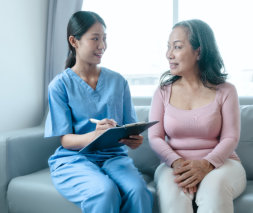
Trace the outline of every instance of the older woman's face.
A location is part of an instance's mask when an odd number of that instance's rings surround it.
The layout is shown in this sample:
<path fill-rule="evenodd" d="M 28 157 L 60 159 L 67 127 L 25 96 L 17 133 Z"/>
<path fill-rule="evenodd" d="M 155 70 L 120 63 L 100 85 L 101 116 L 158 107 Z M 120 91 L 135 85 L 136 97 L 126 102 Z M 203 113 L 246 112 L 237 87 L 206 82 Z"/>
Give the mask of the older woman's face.
<path fill-rule="evenodd" d="M 166 55 L 166 56 L 169 61 L 171 74 L 180 76 L 189 75 L 189 74 L 198 72 L 198 66 L 197 62 L 199 54 L 199 49 L 195 50 L 193 50 L 188 38 L 187 31 L 182 27 L 177 27 L 172 30 L 172 31 L 169 38 L 168 45 L 168 49 Z"/>

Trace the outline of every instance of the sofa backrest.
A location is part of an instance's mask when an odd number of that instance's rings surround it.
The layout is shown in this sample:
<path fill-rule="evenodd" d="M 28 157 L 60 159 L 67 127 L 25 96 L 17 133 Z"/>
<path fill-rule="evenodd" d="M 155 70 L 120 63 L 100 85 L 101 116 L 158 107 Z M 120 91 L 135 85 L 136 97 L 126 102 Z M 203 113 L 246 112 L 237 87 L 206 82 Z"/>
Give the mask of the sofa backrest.
<path fill-rule="evenodd" d="M 151 178 L 153 178 L 153 175 L 156 169 L 160 162 L 160 161 L 156 155 L 151 149 L 149 146 L 148 137 L 148 132 L 147 130 L 142 133 L 143 137 L 144 135 L 144 140 L 142 145 L 138 148 L 134 150 L 128 148 L 130 157 L 133 158 L 135 165 L 139 170 L 141 172 L 146 175 L 147 175 Z M 150 106 L 135 106 L 135 108 L 137 115 L 139 121 L 148 121 L 149 112 Z"/>
<path fill-rule="evenodd" d="M 241 132 L 240 139 L 236 152 L 238 154 L 245 169 L 247 174 L 247 179 L 252 180 L 253 180 L 253 105 L 242 105 L 240 106 L 241 116 Z"/>

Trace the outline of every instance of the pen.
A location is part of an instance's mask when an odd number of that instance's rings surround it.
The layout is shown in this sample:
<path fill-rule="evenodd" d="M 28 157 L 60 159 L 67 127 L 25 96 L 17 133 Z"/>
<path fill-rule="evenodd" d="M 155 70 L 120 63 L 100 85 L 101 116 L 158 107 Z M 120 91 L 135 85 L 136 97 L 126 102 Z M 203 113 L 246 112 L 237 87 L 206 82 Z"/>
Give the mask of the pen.
<path fill-rule="evenodd" d="M 92 118 L 90 118 L 89 121 L 93 123 L 97 123 L 96 124 L 100 121 L 99 120 Z M 116 124 L 116 127 L 120 127 L 120 125 Z"/>

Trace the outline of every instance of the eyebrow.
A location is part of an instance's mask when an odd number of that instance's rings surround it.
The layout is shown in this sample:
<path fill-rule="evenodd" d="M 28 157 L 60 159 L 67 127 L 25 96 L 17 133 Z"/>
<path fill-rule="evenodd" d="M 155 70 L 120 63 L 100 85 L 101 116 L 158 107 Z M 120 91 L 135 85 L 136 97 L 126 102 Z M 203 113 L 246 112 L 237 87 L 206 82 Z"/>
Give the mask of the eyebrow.
<path fill-rule="evenodd" d="M 176 42 L 180 42 L 182 43 L 184 42 L 180 40 L 176 40 L 172 42 L 174 43 L 172 44 L 178 43 Z M 168 44 L 169 45 L 170 45 L 169 41 Z"/>
<path fill-rule="evenodd" d="M 90 35 L 94 35 L 98 36 L 103 35 L 103 36 L 107 34 L 105 33 L 102 34 L 98 33 L 93 33 Z"/>
<path fill-rule="evenodd" d="M 178 40 L 177 40 L 172 43 L 182 42 L 184 41 Z"/>

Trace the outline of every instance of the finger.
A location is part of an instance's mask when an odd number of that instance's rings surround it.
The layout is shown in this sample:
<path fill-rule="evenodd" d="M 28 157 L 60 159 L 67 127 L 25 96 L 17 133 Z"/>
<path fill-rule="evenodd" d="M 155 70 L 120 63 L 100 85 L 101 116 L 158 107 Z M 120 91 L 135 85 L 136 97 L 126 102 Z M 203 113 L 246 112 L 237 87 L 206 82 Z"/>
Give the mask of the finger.
<path fill-rule="evenodd" d="M 112 119 L 106 119 L 108 118 L 104 119 L 98 122 L 99 125 L 105 125 L 116 126 L 117 123 L 115 123 L 117 122 Z"/>
<path fill-rule="evenodd" d="M 114 119 L 110 119 L 110 122 L 111 120 L 114 127 L 118 124 L 117 123 Z"/>
<path fill-rule="evenodd" d="M 190 187 L 189 189 L 189 193 L 193 195 L 196 191 L 196 186 L 194 187 Z"/>
<path fill-rule="evenodd" d="M 198 185 L 200 181 L 198 179 L 194 179 L 196 180 L 185 186 L 187 188 L 192 187 L 196 187 L 195 192 L 197 191 L 197 183 Z"/>
<path fill-rule="evenodd" d="M 175 180 L 179 185 L 181 187 L 185 187 L 192 183 L 192 182 L 196 180 L 196 178 L 197 177 L 193 176 L 190 175 L 188 173 L 186 178 L 180 176 L 180 177 Z"/>
<path fill-rule="evenodd" d="M 186 172 L 190 170 L 190 168 L 186 166 L 182 167 L 183 166 L 175 168 L 173 172 L 174 174 L 175 175 L 179 175 Z"/>
<path fill-rule="evenodd" d="M 125 143 L 139 144 L 142 144 L 143 140 L 141 139 L 136 139 L 130 138 L 132 139 L 128 139 L 122 138 L 124 139 L 119 140 Z"/>
<path fill-rule="evenodd" d="M 142 144 L 140 143 L 135 142 L 137 141 L 126 140 L 128 139 L 123 139 L 119 141 L 119 142 L 124 144 L 128 146 L 133 149 L 134 149 L 140 146 Z"/>
<path fill-rule="evenodd" d="M 188 165 L 192 162 L 188 160 L 184 160 L 181 164 L 181 167 L 189 166 Z"/>
<path fill-rule="evenodd" d="M 182 188 L 183 191 L 186 195 L 188 193 L 188 189 L 186 188 Z"/>
<path fill-rule="evenodd" d="M 181 165 L 181 167 L 179 167 L 175 168 L 173 172 L 174 172 L 174 175 L 176 175 L 184 173 L 190 170 L 192 168 L 190 166 L 186 165 Z"/>
<path fill-rule="evenodd" d="M 141 135 L 130 135 L 129 138 L 137 140 L 143 140 L 144 137 Z"/>
<path fill-rule="evenodd" d="M 112 125 L 108 124 L 97 124 L 96 129 L 99 130 L 106 130 L 113 127 Z"/>
<path fill-rule="evenodd" d="M 123 139 L 122 139 L 118 142 L 124 143 L 126 145 L 134 145 L 132 146 L 137 145 L 141 145 L 142 143 L 142 141 L 137 140 Z"/>

